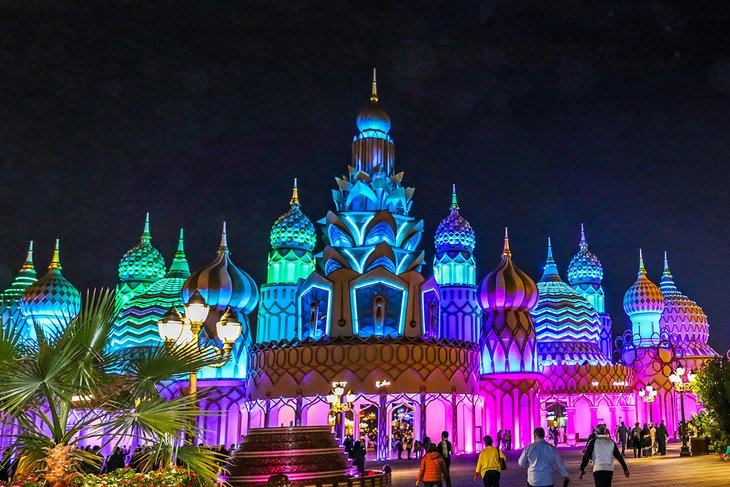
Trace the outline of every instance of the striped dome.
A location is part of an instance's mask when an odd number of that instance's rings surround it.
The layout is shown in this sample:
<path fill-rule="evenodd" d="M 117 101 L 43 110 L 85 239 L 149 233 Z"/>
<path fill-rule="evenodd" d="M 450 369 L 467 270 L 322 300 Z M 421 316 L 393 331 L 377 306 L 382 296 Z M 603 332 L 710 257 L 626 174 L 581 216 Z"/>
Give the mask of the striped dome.
<path fill-rule="evenodd" d="M 228 305 L 234 310 L 248 315 L 254 310 L 258 302 L 259 294 L 257 286 L 253 279 L 246 273 L 232 263 L 227 244 L 226 224 L 224 223 L 220 246 L 216 257 L 211 263 L 192 273 L 185 282 L 182 292 L 183 301 L 187 302 L 192 294 L 197 290 L 199 291 L 209 306 L 218 308 L 222 312 Z"/>
<path fill-rule="evenodd" d="M 664 264 L 664 269 L 660 285 L 664 298 L 665 307 L 660 320 L 660 326 L 662 331 L 682 341 L 695 341 L 706 344 L 709 336 L 709 326 L 707 316 L 699 305 L 678 290 L 675 284 L 669 268 L 667 256 L 665 251 Z"/>
<path fill-rule="evenodd" d="M 510 250 L 507 229 L 505 229 L 505 243 L 501 261 L 497 268 L 486 276 L 479 287 L 477 296 L 480 305 L 484 311 L 515 310 L 530 311 L 535 305 L 538 298 L 538 288 L 532 279 L 513 264 Z"/>
<path fill-rule="evenodd" d="M 125 253 L 120 262 L 118 269 L 119 277 L 122 282 L 129 281 L 140 281 L 153 282 L 163 277 L 166 272 L 166 267 L 164 259 L 160 252 L 151 245 L 151 237 L 149 229 L 149 213 L 147 213 L 143 234 L 141 235 L 139 243 Z"/>
<path fill-rule="evenodd" d="M 531 313 L 534 321 L 538 343 L 538 354 L 542 365 L 560 364 L 605 363 L 609 362 L 598 347 L 600 331 L 600 320 L 592 305 L 561 279 L 553 257 L 550 239 L 548 239 L 548 254 L 543 276 L 537 284 L 539 295 L 537 305 Z"/>
<path fill-rule="evenodd" d="M 59 250 L 59 240 L 56 241 L 53 258 L 45 275 L 26 288 L 21 297 L 21 311 L 24 317 L 40 323 L 55 325 L 62 325 L 68 322 L 80 313 L 81 299 L 79 291 L 62 275 Z"/>
<path fill-rule="evenodd" d="M 36 273 L 33 262 L 33 241 L 30 241 L 29 247 L 27 253 L 26 259 L 18 274 L 13 280 L 10 286 L 0 294 L 0 306 L 7 307 L 17 303 L 26 289 L 31 285 L 37 281 Z"/>
<path fill-rule="evenodd" d="M 472 253 L 475 246 L 475 234 L 469 222 L 460 214 L 454 185 L 452 189 L 452 202 L 449 215 L 441 221 L 435 234 L 435 245 L 437 252 L 458 251 L 464 251 Z"/>
<path fill-rule="evenodd" d="M 314 226 L 308 217 L 301 210 L 298 195 L 297 181 L 295 178 L 292 196 L 289 210 L 278 218 L 273 225 L 270 235 L 270 242 L 272 249 L 303 249 L 308 251 L 312 251 L 316 244 L 316 231 Z"/>
<path fill-rule="evenodd" d="M 640 260 L 638 276 L 635 282 L 627 291 L 624 296 L 623 305 L 625 311 L 629 316 L 642 313 L 661 313 L 664 309 L 664 297 L 661 290 L 652 281 L 648 279 L 644 265 L 642 253 L 640 249 Z"/>
<path fill-rule="evenodd" d="M 583 284 L 587 283 L 592 284 L 601 284 L 603 277 L 603 270 L 600 260 L 588 248 L 585 236 L 583 224 L 581 224 L 581 239 L 579 245 L 579 251 L 570 261 L 567 273 L 569 282 L 572 285 Z"/>

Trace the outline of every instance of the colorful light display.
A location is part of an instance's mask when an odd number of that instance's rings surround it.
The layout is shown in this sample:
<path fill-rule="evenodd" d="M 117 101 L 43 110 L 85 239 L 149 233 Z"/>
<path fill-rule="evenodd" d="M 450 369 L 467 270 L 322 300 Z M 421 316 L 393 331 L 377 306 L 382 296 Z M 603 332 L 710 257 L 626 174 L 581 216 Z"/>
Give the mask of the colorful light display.
<path fill-rule="evenodd" d="M 396 433 L 436 439 L 445 429 L 458 452 L 476 450 L 483 435 L 510 430 L 515 448 L 531 441 L 531 429 L 550 420 L 563 426 L 568 443 L 600 421 L 612 428 L 620 421 L 632 422 L 662 416 L 671 427 L 677 419 L 667 372 L 679 358 L 694 368 L 716 354 L 707 344 L 709 325 L 702 309 L 677 289 L 666 261 L 660 289 L 648 279 L 641 253 L 638 277 L 624 297 L 624 309 L 633 322 L 632 330 L 618 345 L 622 361 L 614 362 L 610 316 L 606 313 L 601 260 L 589 250 L 582 224 L 578 251 L 567 268 L 568 284 L 561 279 L 550 241 L 543 276 L 537 284 L 514 264 L 506 228 L 500 264 L 477 284 L 475 233 L 462 212 L 453 186 L 450 209 L 434 235 L 433 276 L 424 276 L 423 221 L 411 216 L 414 189 L 403 185 L 403 172 L 396 173 L 390 117 L 381 106 L 374 78 L 369 103 L 358 115 L 350 165 L 332 193 L 334 209 L 318 222 L 323 246 L 317 254 L 317 228 L 302 211 L 296 179 L 288 208 L 271 226 L 267 281 L 260 290 L 250 276 L 231 261 L 225 223 L 215 260 L 190 274 L 181 233 L 177 252 L 169 270 L 151 242 L 148 215 L 140 242 L 126 253 L 119 264 L 119 317 L 110 345 L 119 350 L 159 345 L 158 322 L 170 307 L 181 307 L 197 290 L 211 308 L 201 334 L 203 344 L 220 344 L 215 324 L 228 307 L 239 314 L 243 335 L 234 343 L 230 362 L 221 367 L 204 369 L 198 374 L 201 390 L 207 387 L 203 408 L 222 412 L 219 417 L 202 416 L 207 443 L 234 444 L 251 428 L 285 425 L 328 425 L 333 411 L 327 395 L 333 382 L 346 382 L 354 394 L 340 426 L 354 433 L 366 430 L 378 447 L 375 455 L 383 460 L 391 454 L 386 440 Z M 57 245 L 48 273 L 36 282 L 31 250 L 16 280 L 0 297 L 3 315 L 11 322 L 34 320 L 47 327 L 65 323 L 79 312 L 80 294 L 62 275 Z M 649 383 L 658 389 L 657 398 L 648 412 L 637 393 Z M 254 343 L 248 315 L 258 308 Z M 170 385 L 170 394 L 185 386 L 185 381 Z M 408 422 L 397 416 L 408 410 Z"/>

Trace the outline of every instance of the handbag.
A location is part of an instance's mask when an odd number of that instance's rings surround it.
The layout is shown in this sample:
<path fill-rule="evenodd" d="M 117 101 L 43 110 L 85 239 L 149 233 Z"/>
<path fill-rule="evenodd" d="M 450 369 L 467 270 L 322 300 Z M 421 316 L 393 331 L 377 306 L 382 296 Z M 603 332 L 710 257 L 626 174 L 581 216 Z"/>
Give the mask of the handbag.
<path fill-rule="evenodd" d="M 500 463 L 501 469 L 502 471 L 507 470 L 507 465 L 505 459 L 500 457 Z"/>

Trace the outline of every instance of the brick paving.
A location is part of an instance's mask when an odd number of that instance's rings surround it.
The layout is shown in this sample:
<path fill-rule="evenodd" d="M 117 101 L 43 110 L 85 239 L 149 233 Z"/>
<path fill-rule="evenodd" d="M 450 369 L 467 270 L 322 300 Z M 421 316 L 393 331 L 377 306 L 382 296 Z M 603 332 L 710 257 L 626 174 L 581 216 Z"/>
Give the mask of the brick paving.
<path fill-rule="evenodd" d="M 633 458 L 629 451 L 627 462 L 631 475 L 628 480 L 622 475 L 620 466 L 616 464 L 617 471 L 614 477 L 613 485 L 619 487 L 629 486 L 654 487 L 730 487 L 730 462 L 724 462 L 716 454 L 694 457 L 679 457 L 679 444 L 669 444 L 667 456 L 655 456 L 647 458 Z M 474 453 L 454 457 L 451 468 L 452 480 L 452 487 L 468 486 L 473 487 L 481 486 L 481 480 L 473 482 L 473 474 L 477 457 Z M 570 487 L 593 487 L 593 480 L 588 466 L 585 478 L 578 480 L 578 469 L 581 457 L 581 448 L 560 448 L 560 454 L 571 475 Z M 418 468 L 416 460 L 392 460 L 388 462 L 393 469 L 393 487 L 414 487 Z M 519 467 L 517 461 L 520 451 L 507 452 L 508 462 L 508 470 L 502 472 L 501 487 L 526 487 L 526 470 Z M 367 468 L 382 467 L 382 462 L 367 462 Z M 556 486 L 563 486 L 558 475 L 555 479 Z"/>

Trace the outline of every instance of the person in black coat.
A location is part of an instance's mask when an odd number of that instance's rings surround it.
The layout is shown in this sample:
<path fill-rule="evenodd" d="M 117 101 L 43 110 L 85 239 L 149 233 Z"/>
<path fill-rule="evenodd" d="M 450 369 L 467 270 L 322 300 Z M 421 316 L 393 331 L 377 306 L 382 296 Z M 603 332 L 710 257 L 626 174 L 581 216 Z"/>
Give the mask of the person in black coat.
<path fill-rule="evenodd" d="M 364 468 L 366 453 L 365 449 L 362 446 L 360 441 L 355 441 L 350 452 L 350 457 L 352 461 L 353 466 L 357 467 L 357 469 L 360 475 L 364 475 Z"/>
<path fill-rule="evenodd" d="M 651 456 L 652 452 L 652 442 L 650 430 L 645 422 L 643 427 L 640 434 L 641 442 L 641 447 L 643 450 L 643 456 L 646 457 Z"/>
<path fill-rule="evenodd" d="M 657 442 L 658 452 L 661 455 L 666 455 L 666 444 L 668 436 L 668 432 L 665 423 L 663 419 L 660 424 L 656 429 L 655 437 Z"/>

